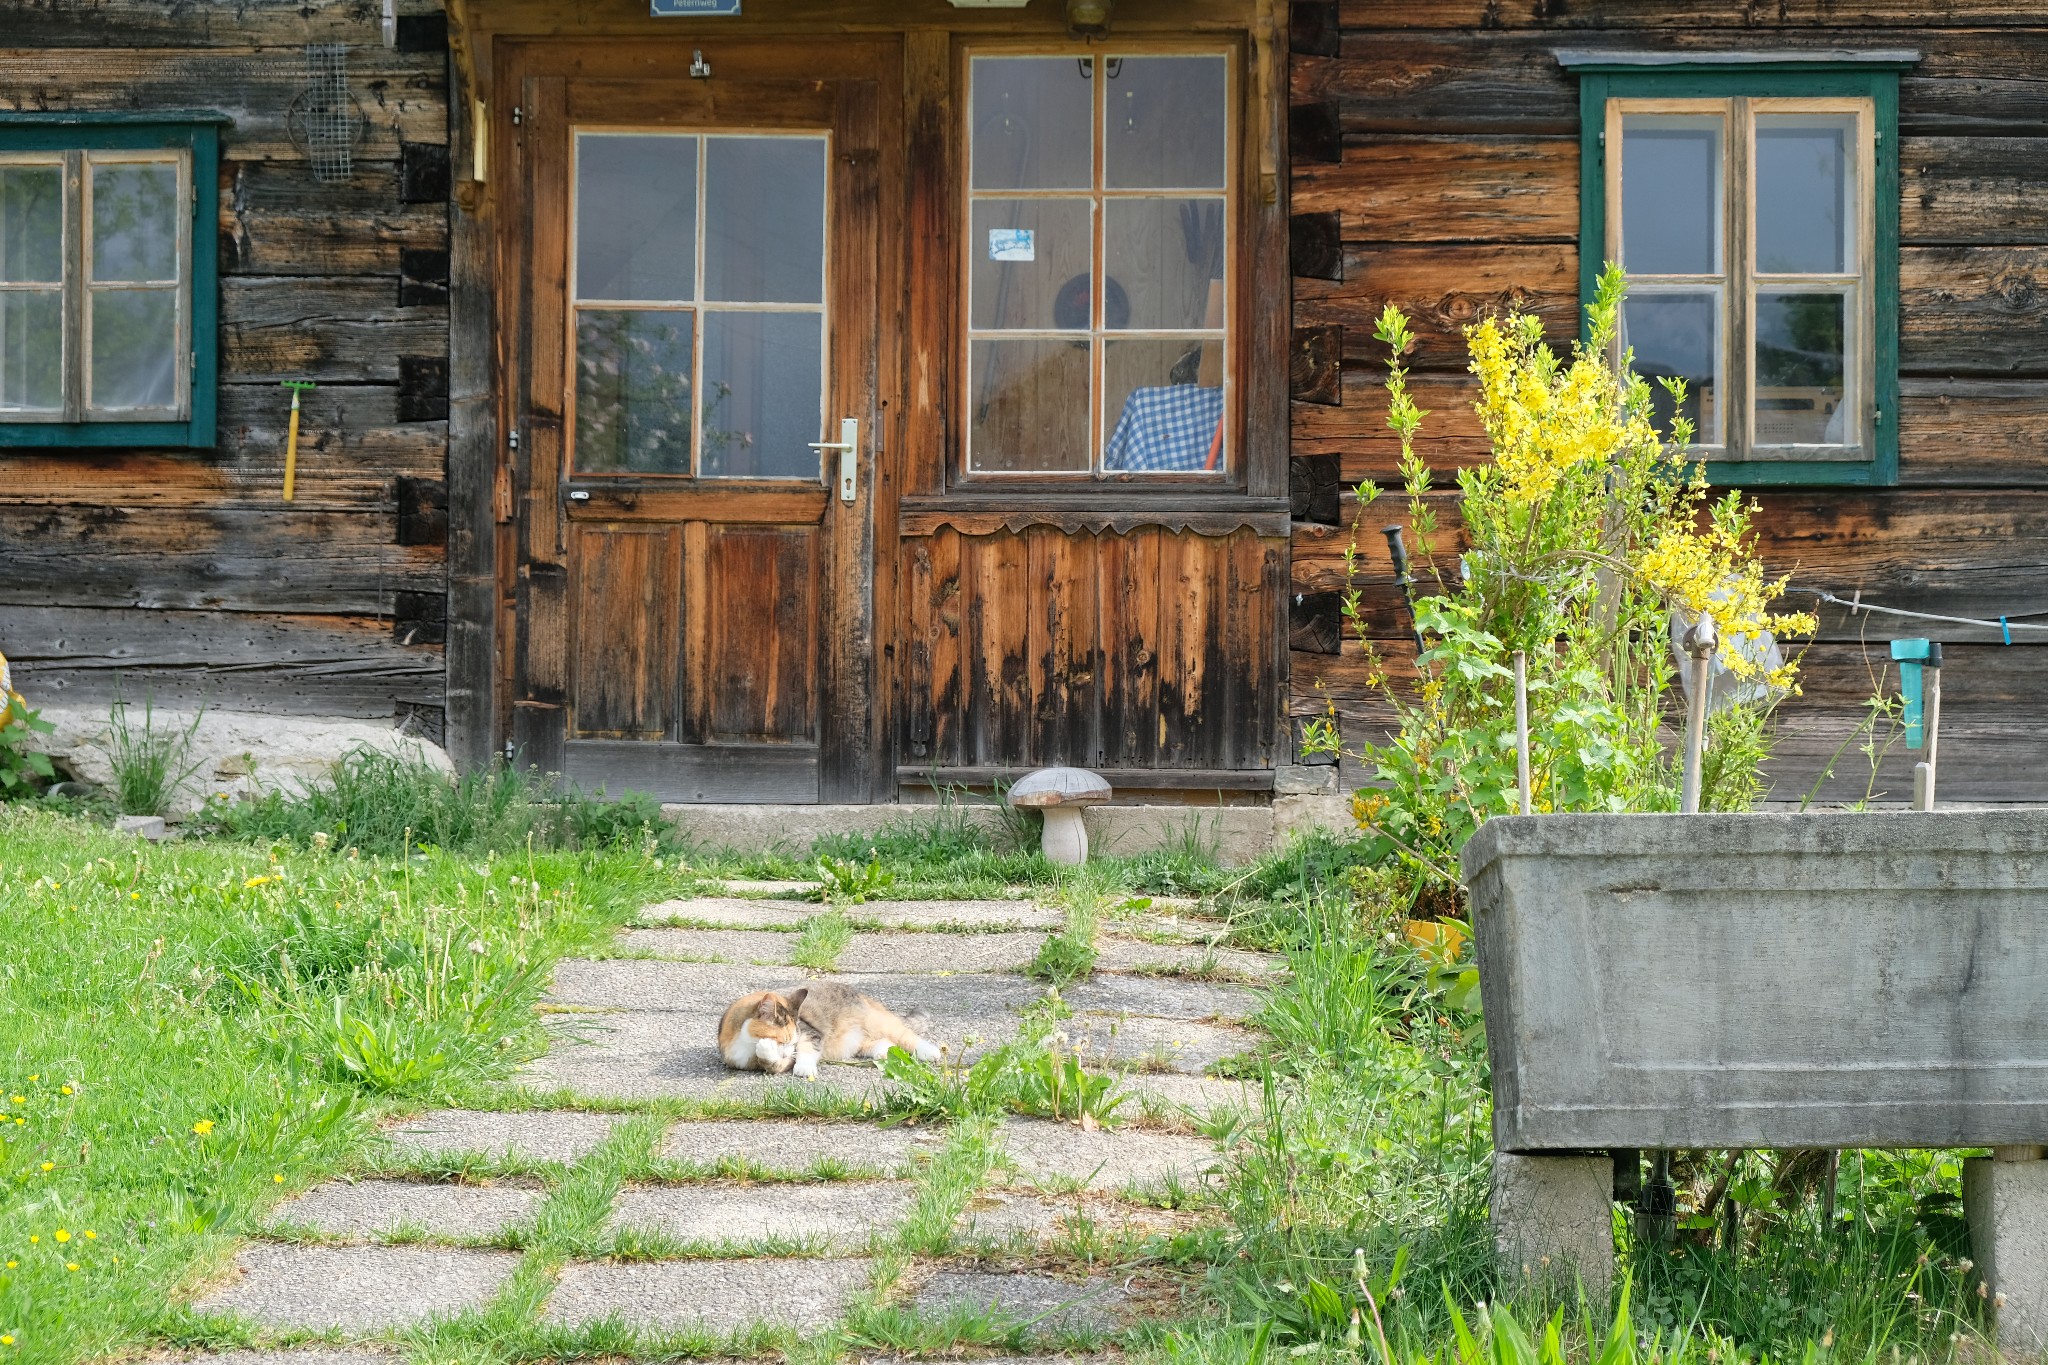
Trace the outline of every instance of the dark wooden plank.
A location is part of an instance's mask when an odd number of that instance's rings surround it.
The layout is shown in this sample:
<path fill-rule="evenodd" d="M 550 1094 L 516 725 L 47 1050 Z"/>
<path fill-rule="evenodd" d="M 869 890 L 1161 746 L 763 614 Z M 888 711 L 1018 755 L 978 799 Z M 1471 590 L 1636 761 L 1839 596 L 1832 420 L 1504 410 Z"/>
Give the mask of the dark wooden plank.
<path fill-rule="evenodd" d="M 0 109 L 47 111 L 216 110 L 232 119 L 223 139 L 224 155 L 235 160 L 305 161 L 287 129 L 288 110 L 304 87 L 304 49 L 295 47 L 263 51 L 193 48 L 126 48 L 111 46 L 0 50 L 8 78 L 0 90 Z M 349 50 L 349 82 L 365 117 L 365 129 L 352 154 L 368 162 L 397 160 L 401 143 L 446 141 L 447 65 L 444 53 L 394 53 L 378 43 Z"/>
<path fill-rule="evenodd" d="M 1346 142 L 1341 165 L 1297 165 L 1291 189 L 1291 206 L 1296 212 L 1341 211 L 1344 239 L 1353 242 L 1575 242 L 1579 226 L 1578 144 L 1575 138 L 1520 136 L 1462 137 L 1384 135 Z"/>
<path fill-rule="evenodd" d="M 904 223 L 909 278 L 926 282 L 951 278 L 958 268 L 953 239 L 959 208 L 954 173 L 957 117 L 952 98 L 953 64 L 950 34 L 930 31 L 906 35 L 904 55 L 907 151 L 907 199 Z M 901 487 L 905 494 L 937 494 L 943 491 L 950 436 L 955 362 L 950 342 L 956 301 L 951 290 L 925 287 L 910 291 L 904 315 L 906 362 Z"/>
<path fill-rule="evenodd" d="M 1961 375 L 2048 375 L 2048 348 L 2035 343 L 2048 335 L 2048 246 L 1906 247 L 1900 253 L 1900 372 L 1933 377 Z"/>
<path fill-rule="evenodd" d="M 686 571 L 706 574 L 709 618 L 705 623 L 709 694 L 709 740 L 716 742 L 811 742 L 817 736 L 817 530 L 811 527 L 712 526 L 708 533 L 708 557 L 701 570 L 693 563 Z"/>
<path fill-rule="evenodd" d="M 396 278 L 240 276 L 221 280 L 221 363 L 223 379 L 232 382 L 273 382 L 309 378 L 321 383 L 397 383 L 401 355 L 446 355 L 448 340 L 448 308 L 399 306 Z"/>
<path fill-rule="evenodd" d="M 1341 211 L 1332 211 L 1291 214 L 1289 220 L 1289 253 L 1291 272 L 1298 277 L 1339 280 L 1343 278 L 1343 232 Z M 1298 172 L 1291 186 L 1291 192 L 1298 200 L 1305 177 Z"/>
<path fill-rule="evenodd" d="M 1341 23 L 1337 0 L 1291 0 L 1288 29 L 1289 50 L 1293 55 L 1333 57 L 1340 55 Z"/>
<path fill-rule="evenodd" d="M 1399 440 L 1387 425 L 1388 406 L 1383 356 L 1353 358 L 1343 367 L 1343 400 L 1340 406 L 1297 404 L 1292 411 L 1293 448 L 1298 456 L 1341 456 L 1341 482 L 1349 488 L 1367 477 L 1391 488 L 1398 485 Z M 1455 468 L 1484 462 L 1491 457 L 1491 447 L 1472 405 L 1477 393 L 1476 378 L 1457 371 L 1417 371 L 1407 376 L 1410 395 L 1425 414 L 1416 449 L 1447 481 Z"/>
<path fill-rule="evenodd" d="M 441 592 L 445 582 L 439 546 L 398 547 L 390 514 L 300 510 L 282 506 L 258 511 L 215 507 L 0 507 L 0 605 L 128 607 L 388 616 L 399 591 Z"/>
<path fill-rule="evenodd" d="M 674 523 L 691 519 L 730 524 L 790 525 L 818 523 L 827 507 L 828 494 L 823 487 L 726 488 L 676 482 L 663 487 L 651 481 L 619 480 L 585 476 L 572 481 L 578 492 L 590 495 L 570 505 L 569 513 L 574 519 L 607 521 L 630 520 Z"/>
<path fill-rule="evenodd" d="M 1288 186 L 1296 155 L 1293 136 L 1294 112 L 1287 109 L 1284 45 L 1270 33 L 1252 48 L 1253 123 L 1244 135 L 1240 175 L 1245 188 L 1247 224 L 1243 280 L 1236 288 L 1236 324 L 1245 344 L 1242 379 L 1243 449 L 1232 454 L 1243 471 L 1245 493 L 1255 497 L 1284 497 L 1287 485 L 1288 429 L 1287 363 L 1291 344 L 1291 319 L 1279 301 L 1288 297 L 1291 282 Z M 1341 156 L 1340 136 L 1335 146 L 1313 148 Z M 1264 33 L 1262 17 L 1254 23 L 1255 34 Z"/>
<path fill-rule="evenodd" d="M 1339 457 L 1331 455 L 1295 456 L 1290 462 L 1291 513 L 1293 521 L 1337 525 L 1341 517 Z"/>
<path fill-rule="evenodd" d="M 680 527 L 583 526 L 573 532 L 571 588 L 573 644 L 571 652 L 572 737 L 672 739 L 678 704 L 682 573 Z"/>
<path fill-rule="evenodd" d="M 79 705 L 150 696 L 159 703 L 357 719 L 390 719 L 399 703 L 438 705 L 442 682 L 442 653 L 435 646 L 403 646 L 394 640 L 390 621 L 380 617 L 32 606 L 14 606 L 6 613 L 6 646 L 15 684 L 35 704 Z"/>
<path fill-rule="evenodd" d="M 564 775 L 583 790 L 601 787 L 613 796 L 626 791 L 646 792 L 667 803 L 710 803 L 814 804 L 819 801 L 818 752 L 814 747 L 793 745 L 723 745 L 707 746 L 627 741 L 573 740 L 566 745 Z"/>
<path fill-rule="evenodd" d="M 1900 445 L 1901 483 L 1911 486 L 2048 487 L 2048 382 L 1908 379 L 1901 381 Z"/>
<path fill-rule="evenodd" d="M 1325 325 L 1313 327 L 1297 327 L 1293 331 L 1289 360 L 1289 396 L 1295 402 L 1338 406 L 1342 401 L 1341 375 L 1344 344 L 1344 329 L 1340 326 Z"/>
<path fill-rule="evenodd" d="M 447 555 L 449 582 L 446 749 L 464 771 L 480 770 L 492 760 L 498 743 L 495 700 L 499 658 L 494 648 L 499 604 L 495 495 L 502 445 L 498 438 L 490 226 L 480 215 L 450 207 L 449 409 L 446 466 L 450 522 Z M 469 100 L 458 97 L 451 112 L 451 139 L 463 175 L 473 175 Z M 418 188 L 416 171 L 400 189 L 408 199 Z"/>
<path fill-rule="evenodd" d="M 1104 715 L 1100 726 L 1105 765 L 1156 768 L 1160 757 L 1159 677 L 1160 673 L 1162 550 L 1165 532 L 1155 527 L 1103 538 L 1097 549 L 1101 575 L 1098 591 L 1102 635 Z"/>
<path fill-rule="evenodd" d="M 406 203 L 402 198 L 398 162 L 357 162 L 348 181 L 324 184 L 311 178 L 302 164 L 246 160 L 223 163 L 219 221 L 220 267 L 224 275 L 399 275 L 401 252 L 408 249 L 447 249 L 448 213 L 446 203 Z"/>
<path fill-rule="evenodd" d="M 1035 526 L 1050 526 L 1070 535 L 1094 533 L 1127 534 L 1145 528 L 1191 531 L 1202 535 L 1227 535 L 1244 528 L 1268 535 L 1284 535 L 1288 504 L 1283 500 L 1276 506 L 1256 511 L 1207 510 L 1199 508 L 1120 511 L 1076 508 L 1028 510 L 944 510 L 925 508 L 904 513 L 900 523 L 905 536 L 924 536 L 949 527 L 968 535 L 989 535 L 1001 532 L 1021 533 Z"/>
<path fill-rule="evenodd" d="M 2040 242 L 2043 232 L 2038 206 L 2048 180 L 2048 137 L 1965 137 L 1902 137 L 1900 151 L 1901 191 L 1900 241 L 1912 245 L 2024 245 Z"/>
<path fill-rule="evenodd" d="M 1416 369 L 1462 372 L 1467 357 L 1464 329 L 1484 317 L 1519 309 L 1539 315 L 1549 336 L 1575 337 L 1578 326 L 1578 255 L 1574 245 L 1399 244 L 1349 248 L 1343 283 L 1303 280 L 1295 282 L 1295 326 L 1339 325 L 1345 329 L 1345 344 L 1359 360 L 1376 366 L 1384 360 L 1382 349 L 1372 338 L 1377 317 L 1389 301 L 1401 307 L 1413 321 L 1417 344 L 1408 361 Z"/>
<path fill-rule="evenodd" d="M 0 3 L 0 30 L 22 47 L 138 48 L 224 47 L 229 48 L 293 48 L 314 43 L 340 43 L 380 48 L 383 42 L 381 6 L 362 3 L 308 5 L 302 0 L 237 0 L 233 5 L 167 4 L 160 0 L 93 0 L 89 4 L 51 3 L 47 0 L 5 0 Z M 425 14 L 424 0 L 405 0 L 400 20 Z"/>
<path fill-rule="evenodd" d="M 1683 5 L 1645 5 L 1632 0 L 1430 0 L 1394 6 L 1383 0 L 1338 0 L 1339 22 L 1343 29 L 1388 30 L 1425 29 L 1538 29 L 1563 37 L 1584 29 L 1631 28 L 1659 31 L 1699 28 L 1769 33 L 1774 45 L 1786 30 L 1896 26 L 1938 28 L 1997 26 L 2033 27 L 2041 14 L 2031 0 L 1948 0 L 1936 7 L 1917 0 L 1776 0 L 1765 6 L 1750 0 L 1711 0 Z"/>
<path fill-rule="evenodd" d="M 899 578 L 901 623 L 897 635 L 900 650 L 893 697 L 898 763 L 932 762 L 935 636 L 939 595 L 933 557 L 934 541 L 929 537 L 904 542 L 901 554 L 906 568 Z"/>
<path fill-rule="evenodd" d="M 1095 769 L 1111 784 L 1113 791 L 1200 791 L 1207 790 L 1241 792 L 1271 791 L 1274 774 L 1269 770 L 1142 768 L 1103 767 Z M 988 788 L 999 782 L 1010 784 L 1030 770 L 1028 766 L 992 766 L 923 768 L 908 766 L 898 768 L 897 779 L 904 786 Z"/>

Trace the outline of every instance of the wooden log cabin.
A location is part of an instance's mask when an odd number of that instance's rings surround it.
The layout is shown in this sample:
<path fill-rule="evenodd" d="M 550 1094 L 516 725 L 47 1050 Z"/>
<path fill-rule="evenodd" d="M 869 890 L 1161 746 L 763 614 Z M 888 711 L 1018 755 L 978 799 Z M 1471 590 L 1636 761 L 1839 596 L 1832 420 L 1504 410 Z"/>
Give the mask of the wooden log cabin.
<path fill-rule="evenodd" d="M 473 768 L 506 753 L 583 781 L 701 802 L 890 803 L 1059 761 L 1089 765 L 1140 799 L 1248 802 L 1336 785 L 1298 753 L 1300 722 L 1334 706 L 1354 744 L 1385 721 L 1337 608 L 1356 481 L 1394 477 L 1370 319 L 1390 300 L 1418 319 L 1414 381 L 1439 469 L 1483 458 L 1460 329 L 1489 310 L 1530 309 L 1568 336 L 1600 261 L 1619 255 L 1631 273 L 1630 337 L 1646 367 L 1690 378 L 1715 480 L 1755 491 L 1770 563 L 1840 597 L 1940 615 L 2048 625 L 2048 18 L 2015 0 L 1709 0 L 1692 6 L 1541 0 L 433 0 L 0 0 L 0 643 L 38 703 L 102 705 L 113 689 L 279 717 L 402 720 Z M 2042 791 L 2040 634 L 1828 609 L 1785 726 L 1775 797 L 1802 795 L 1853 731 L 1893 635 L 1948 644 L 1943 793 L 1948 800 L 2035 801 Z M 1407 634 L 1374 517 L 1365 527 L 1366 631 L 1398 660 Z M 292 501 L 282 500 L 289 381 L 308 381 Z M 1851 747 L 1824 793 L 1860 796 L 1868 767 Z M 1912 755 L 1897 750 L 1878 786 L 1899 797 Z"/>

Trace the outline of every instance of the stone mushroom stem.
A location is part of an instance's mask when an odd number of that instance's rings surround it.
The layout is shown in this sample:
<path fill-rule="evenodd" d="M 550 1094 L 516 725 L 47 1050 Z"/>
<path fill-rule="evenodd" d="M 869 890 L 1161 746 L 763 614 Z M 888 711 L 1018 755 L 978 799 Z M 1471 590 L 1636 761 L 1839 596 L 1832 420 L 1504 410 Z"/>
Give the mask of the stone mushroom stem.
<path fill-rule="evenodd" d="M 1086 862 L 1089 850 L 1089 841 L 1080 806 L 1051 806 L 1043 809 L 1042 852 L 1048 861 L 1057 865 L 1077 866 Z"/>

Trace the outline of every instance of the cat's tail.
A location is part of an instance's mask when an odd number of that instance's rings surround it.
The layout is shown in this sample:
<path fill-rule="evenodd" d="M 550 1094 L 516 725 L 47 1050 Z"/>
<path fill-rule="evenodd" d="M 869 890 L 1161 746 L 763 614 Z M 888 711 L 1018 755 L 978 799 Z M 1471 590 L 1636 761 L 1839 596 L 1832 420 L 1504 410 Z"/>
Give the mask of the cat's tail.
<path fill-rule="evenodd" d="M 933 1021 L 929 1013 L 922 1006 L 911 1010 L 902 1016 L 905 1023 L 921 1035 L 930 1032 L 933 1026 Z"/>

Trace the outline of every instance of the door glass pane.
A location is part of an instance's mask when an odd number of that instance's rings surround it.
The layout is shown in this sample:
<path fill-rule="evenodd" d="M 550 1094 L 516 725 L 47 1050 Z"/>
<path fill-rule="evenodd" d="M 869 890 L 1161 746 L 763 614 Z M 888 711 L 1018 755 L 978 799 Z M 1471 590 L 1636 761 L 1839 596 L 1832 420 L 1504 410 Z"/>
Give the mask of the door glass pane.
<path fill-rule="evenodd" d="M 177 297 L 173 290 L 100 290 L 92 293 L 91 332 L 90 406 L 95 409 L 165 409 L 177 406 Z"/>
<path fill-rule="evenodd" d="M 1694 442 L 1707 446 L 1723 443 L 1720 403 L 1720 300 L 1717 292 L 1677 293 L 1632 293 L 1623 301 L 1620 340 L 1624 348 L 1633 348 L 1634 371 L 1650 382 L 1655 427 L 1667 436 L 1673 416 L 1682 415 L 1694 422 Z M 1686 401 L 1681 413 L 1659 380 L 1670 376 L 1686 381 Z"/>
<path fill-rule="evenodd" d="M 1130 299 L 1130 329 L 1140 330 L 1221 329 L 1224 324 L 1226 251 L 1225 210 L 1223 199 L 1142 199 L 1112 199 L 1105 206 L 1106 275 L 1112 289 L 1120 289 Z M 1108 327 L 1119 330 L 1120 324 L 1105 318 Z"/>
<path fill-rule="evenodd" d="M 179 278 L 177 255 L 178 168 L 174 162 L 132 164 L 95 162 L 91 167 L 92 279 L 103 282 L 174 281 Z"/>
<path fill-rule="evenodd" d="M 704 316 L 701 474 L 707 477 L 819 479 L 822 453 L 809 447 L 821 439 L 823 386 L 823 318 L 818 312 L 712 312 Z"/>
<path fill-rule="evenodd" d="M 1855 115 L 1760 115 L 1756 117 L 1755 204 L 1757 270 L 1766 273 L 1848 273 L 1854 271 L 1855 165 Z"/>
<path fill-rule="evenodd" d="M 62 168 L 58 165 L 0 165 L 0 283 L 56 283 L 62 279 L 62 237 L 63 231 Z"/>
<path fill-rule="evenodd" d="M 694 316 L 690 310 L 652 310 L 584 309 L 578 311 L 575 383 L 575 466 L 580 472 L 689 474 L 692 415 Z"/>
<path fill-rule="evenodd" d="M 972 208 L 970 236 L 971 325 L 978 329 L 1043 330 L 1085 330 L 1091 325 L 1090 268 L 1093 251 L 1093 204 L 1087 199 L 977 199 Z"/>
<path fill-rule="evenodd" d="M 1087 471 L 1091 465 L 1088 428 L 1090 346 L 1085 340 L 1022 339 L 1013 341 L 974 340 L 970 348 L 969 447 L 971 467 L 978 471 Z"/>
<path fill-rule="evenodd" d="M 1108 470 L 1200 472 L 1224 470 L 1224 393 L 1221 380 L 1223 341 L 1216 339 L 1138 339 L 1107 342 L 1105 347 L 1104 468 Z"/>
<path fill-rule="evenodd" d="M 1106 68 L 1105 143 L 1106 183 L 1109 188 L 1224 189 L 1227 170 L 1227 65 L 1224 56 L 1113 57 Z"/>
<path fill-rule="evenodd" d="M 694 136 L 585 133 L 576 136 L 576 204 L 575 295 L 582 300 L 684 302 L 694 300 L 698 140 Z"/>
<path fill-rule="evenodd" d="M 706 139 L 705 234 L 705 299 L 737 302 L 822 303 L 823 297 L 826 169 L 826 139 L 815 137 L 712 137 Z"/>
<path fill-rule="evenodd" d="M 1718 116 L 1624 115 L 1622 122 L 1622 263 L 1628 274 L 1717 274 L 1721 268 L 1722 117 Z"/>
<path fill-rule="evenodd" d="M 1762 292 L 1756 297 L 1755 424 L 1757 444 L 1854 444 L 1859 438 L 1845 384 L 1850 343 L 1847 297 L 1839 292 L 1819 293 Z"/>
<path fill-rule="evenodd" d="M 62 349 L 62 295 L 58 290 L 19 291 L 0 291 L 0 412 L 56 412 L 63 408 Z"/>
<path fill-rule="evenodd" d="M 972 62 L 972 119 L 970 144 L 974 190 L 1090 189 L 1092 181 L 1093 84 L 1090 58 L 1062 57 L 975 57 Z"/>

